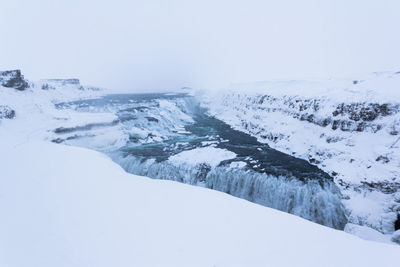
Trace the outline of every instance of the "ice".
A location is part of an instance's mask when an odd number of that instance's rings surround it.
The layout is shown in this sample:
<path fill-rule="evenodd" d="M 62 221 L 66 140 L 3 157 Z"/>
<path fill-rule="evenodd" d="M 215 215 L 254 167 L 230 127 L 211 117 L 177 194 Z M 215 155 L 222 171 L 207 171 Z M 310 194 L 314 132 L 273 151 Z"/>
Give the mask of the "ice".
<path fill-rule="evenodd" d="M 234 159 L 236 156 L 236 154 L 232 152 L 225 149 L 221 149 L 209 146 L 207 147 L 203 147 L 185 151 L 172 156 L 169 159 L 170 162 L 175 165 L 186 165 L 195 166 L 201 163 L 207 164 L 211 167 L 215 167 L 223 161 L 225 160 Z"/>
<path fill-rule="evenodd" d="M 0 266 L 123 266 L 273 266 L 291 267 L 296 266 L 396 266 L 400 250 L 398 246 L 365 241 L 344 232 L 324 227 L 292 215 L 258 205 L 212 190 L 166 181 L 155 180 L 128 174 L 103 154 L 85 149 L 32 140 L 22 145 L 20 139 L 10 131 L 0 131 L 0 144 L 2 149 L 1 170 L 8 177 L 0 176 L 0 210 L 2 217 L 0 224 Z"/>
<path fill-rule="evenodd" d="M 218 135 L 207 134 L 199 143 L 205 150 L 193 150 L 192 132 L 185 129 L 193 123 L 193 115 L 196 111 L 197 100 L 193 98 L 148 99 L 144 101 L 125 100 L 121 97 L 112 100 L 110 105 L 102 106 L 92 105 L 92 101 L 71 103 L 68 107 L 55 110 L 51 103 L 58 98 L 56 90 L 42 90 L 34 93 L 44 98 L 33 105 L 27 102 L 26 108 L 33 114 L 39 113 L 49 121 L 48 127 L 34 134 L 47 132 L 45 139 L 72 145 L 86 147 L 111 154 L 122 148 L 125 154 L 114 159 L 133 173 L 145 175 L 154 178 L 171 180 L 213 188 L 267 206 L 277 208 L 332 227 L 343 228 L 343 224 L 333 220 L 334 212 L 318 202 L 308 202 L 312 205 L 319 205 L 324 215 L 320 215 L 293 208 L 282 200 L 275 196 L 276 204 L 265 196 L 274 194 L 265 189 L 265 195 L 252 194 L 242 175 L 256 176 L 249 180 L 262 181 L 256 184 L 259 188 L 273 181 L 273 177 L 282 181 L 282 194 L 291 194 L 289 189 L 297 183 L 291 176 L 280 178 L 278 174 L 270 175 L 249 171 L 248 167 L 258 168 L 261 173 L 269 170 L 249 156 L 239 160 L 248 160 L 249 167 L 244 163 L 229 162 L 235 158 L 216 146 L 222 146 L 223 142 L 216 140 Z M 366 226 L 387 234 L 394 232 L 393 223 L 396 218 L 396 208 L 399 204 L 388 194 L 361 193 L 344 191 L 344 202 L 350 223 Z M 150 145 L 143 149 L 143 153 L 159 149 L 163 155 L 152 160 L 146 160 L 140 157 L 129 157 L 129 144 L 133 143 L 140 145 Z M 33 91 L 30 89 L 25 92 L 18 92 L 27 97 L 18 102 L 13 100 L 13 91 L 3 96 L 11 103 L 17 103 L 17 115 L 28 118 L 25 113 L 19 112 L 21 103 L 33 95 Z M 303 149 L 309 141 L 306 136 L 295 141 L 277 137 L 277 142 L 287 142 L 292 145 L 292 150 Z M 342 155 L 342 161 L 334 162 L 335 158 L 325 159 L 324 164 L 330 167 L 340 168 L 346 164 L 346 154 Z M 353 139 L 345 139 L 345 135 L 332 137 L 332 134 L 324 133 L 337 143 L 344 142 L 350 146 L 358 145 Z M 312 127 L 292 118 L 291 127 L 298 126 L 297 131 L 308 130 Z M 272 114 L 270 123 L 278 122 L 283 127 L 290 127 L 283 116 L 276 116 Z M 330 203 L 337 206 L 339 210 L 343 210 L 342 203 L 324 196 L 321 203 Z M 251 117 L 249 125 L 256 125 L 262 115 L 255 112 Z M 226 186 L 231 183 L 245 184 L 241 191 L 231 189 Z M 347 169 L 347 174 L 367 175 L 369 170 L 362 172 L 356 169 Z M 209 179 L 216 170 L 220 171 L 217 176 L 215 185 Z M 360 142 L 368 143 L 371 137 L 366 132 Z M 314 184 L 308 183 L 309 188 L 304 195 L 319 187 Z M 224 171 L 237 173 L 235 177 L 224 177 Z M 284 128 L 285 132 L 293 135 L 298 134 L 292 129 Z M 185 138 L 175 142 L 174 137 L 185 134 Z M 338 150 L 329 149 L 333 155 L 342 153 Z M 226 165 L 216 168 L 217 164 L 227 160 Z M 391 170 L 391 165 L 385 163 L 384 170 Z M 60 99 L 64 100 L 73 95 L 69 93 Z M 299 199 L 295 199 L 295 206 L 301 206 Z M 246 100 L 256 106 L 252 97 Z M 158 144 L 167 144 L 160 148 L 151 145 Z M 325 151 L 318 149 L 315 155 L 319 155 Z M 34 128 L 34 124 L 27 121 L 27 125 Z M 170 162 L 160 162 L 170 158 Z M 336 187 L 331 194 L 336 195 Z M 392 160 L 393 156 L 389 155 L 387 159 Z M 256 151 L 262 151 L 259 146 Z M 375 156 L 384 153 L 380 151 Z M 226 183 L 224 188 L 222 180 Z M 242 106 L 236 105 L 238 109 Z M 336 196 L 340 198 L 340 193 Z"/>
<path fill-rule="evenodd" d="M 333 176 L 346 199 L 344 203 L 350 215 L 349 220 L 355 224 L 367 225 L 384 234 L 392 234 L 396 214 L 400 209 L 400 202 L 395 200 L 395 194 L 400 188 L 400 148 L 399 143 L 400 123 L 400 75 L 396 72 L 383 72 L 345 79 L 273 81 L 252 83 L 234 84 L 222 90 L 206 90 L 195 94 L 202 99 L 201 103 L 209 109 L 210 114 L 224 121 L 236 129 L 255 136 L 261 142 L 266 143 L 273 148 L 293 156 L 307 160 Z"/>
<path fill-rule="evenodd" d="M 340 195 L 336 186 L 332 183 L 312 180 L 304 183 L 293 177 L 278 177 L 271 175 L 234 168 L 219 167 L 214 169 L 207 175 L 206 182 L 206 187 L 220 191 L 269 207 L 290 213 L 324 225 L 338 229 L 343 229 L 347 221 L 344 208 L 341 202 Z"/>
<path fill-rule="evenodd" d="M 272 175 L 264 174 L 242 168 L 246 163 L 242 162 L 225 166 L 216 167 L 222 159 L 186 157 L 188 155 L 196 154 L 199 149 L 195 149 L 177 154 L 177 159 L 161 162 L 154 160 L 147 160 L 131 156 L 122 157 L 118 152 L 112 156 L 113 160 L 123 167 L 127 172 L 150 177 L 155 179 L 170 180 L 201 186 L 220 191 L 269 207 L 294 214 L 315 222 L 338 229 L 343 229 L 347 221 L 338 189 L 333 182 L 312 180 L 305 183 L 300 181 L 294 177 L 277 177 Z M 226 154 L 233 159 L 235 155 L 222 150 L 217 153 Z M 212 149 L 218 151 L 216 148 L 210 147 L 206 151 Z"/>
<path fill-rule="evenodd" d="M 192 125 L 194 121 L 191 116 L 197 116 L 196 110 L 197 102 L 191 98 L 166 99 L 156 100 L 149 99 L 133 104 L 128 101 L 126 106 L 121 99 L 119 106 L 97 106 L 91 110 L 100 114 L 110 107 L 112 112 L 117 113 L 122 125 L 117 128 L 109 128 L 110 135 L 99 132 L 90 131 L 94 136 L 83 137 L 65 141 L 69 144 L 85 146 L 107 153 L 129 173 L 147 176 L 156 179 L 176 181 L 193 185 L 203 186 L 228 193 L 262 205 L 282 210 L 331 227 L 342 229 L 347 221 L 344 215 L 344 210 L 340 200 L 340 193 L 331 181 L 324 181 L 326 177 L 316 178 L 315 182 L 304 182 L 295 177 L 260 173 L 245 168 L 248 164 L 242 161 L 236 162 L 228 162 L 236 159 L 236 154 L 226 149 L 215 147 L 219 143 L 215 138 L 222 139 L 218 134 L 210 135 L 203 133 L 206 140 L 197 142 L 199 147 L 195 148 L 191 138 L 199 138 L 194 136 L 184 137 L 190 139 L 182 139 L 182 134 L 176 141 L 174 136 L 188 125 Z M 114 136 L 110 133 L 114 130 L 124 133 L 132 142 L 122 136 Z M 260 168 L 259 160 L 254 160 L 249 156 L 244 158 L 255 164 L 254 168 Z M 86 113 L 89 106 L 83 105 L 77 108 Z M 134 110 L 139 110 L 131 120 L 128 114 Z M 115 140 L 122 140 L 116 144 L 122 145 L 119 150 L 114 143 Z M 227 160 L 228 165 L 216 167 Z M 296 194 L 294 193 L 296 188 L 303 188 Z M 104 148 L 98 147 L 102 141 Z M 146 145 L 141 150 L 139 145 Z M 254 149 L 261 150 L 258 145 Z M 122 142 L 127 142 L 125 147 Z M 236 190 L 231 190 L 232 185 Z M 230 132 L 229 128 L 223 128 Z"/>

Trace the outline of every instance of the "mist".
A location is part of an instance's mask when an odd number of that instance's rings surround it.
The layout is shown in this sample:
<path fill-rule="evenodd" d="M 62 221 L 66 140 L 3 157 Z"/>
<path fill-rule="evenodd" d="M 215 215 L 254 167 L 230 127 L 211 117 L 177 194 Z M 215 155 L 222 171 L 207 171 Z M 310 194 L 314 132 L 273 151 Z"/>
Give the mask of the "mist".
<path fill-rule="evenodd" d="M 365 0 L 344 1 L 338 0 L 330 1 L 307 0 L 303 1 L 209 1 L 153 1 L 104 0 L 90 1 L 75 0 L 55 1 L 14 0 L 1 2 L 0 69 L 21 69 L 27 78 L 33 80 L 45 78 L 80 78 L 82 83 L 108 88 L 115 91 L 136 92 L 173 90 L 184 86 L 218 88 L 233 82 L 246 82 L 275 79 L 300 79 L 317 77 L 346 76 L 369 72 L 389 70 L 400 71 L 400 37 L 398 33 L 400 2 L 396 0 L 381 1 Z"/>

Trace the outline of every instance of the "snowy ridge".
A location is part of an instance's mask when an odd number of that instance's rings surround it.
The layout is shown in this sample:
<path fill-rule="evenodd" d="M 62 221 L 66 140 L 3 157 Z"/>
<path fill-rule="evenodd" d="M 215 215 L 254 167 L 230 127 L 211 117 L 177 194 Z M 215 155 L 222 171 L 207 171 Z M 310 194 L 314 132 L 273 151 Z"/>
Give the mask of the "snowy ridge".
<path fill-rule="evenodd" d="M 235 128 L 249 133 L 274 148 L 297 157 L 308 160 L 333 176 L 345 195 L 344 201 L 350 213 L 350 222 L 371 227 L 383 233 L 393 233 L 397 215 L 400 211 L 400 135 L 400 73 L 376 73 L 370 76 L 355 80 L 346 80 L 270 82 L 250 84 L 233 85 L 229 88 L 218 93 L 208 92 L 199 96 L 204 100 L 204 105 L 210 109 L 210 113 L 230 124 Z M 367 209 L 369 201 L 374 203 L 373 209 Z"/>

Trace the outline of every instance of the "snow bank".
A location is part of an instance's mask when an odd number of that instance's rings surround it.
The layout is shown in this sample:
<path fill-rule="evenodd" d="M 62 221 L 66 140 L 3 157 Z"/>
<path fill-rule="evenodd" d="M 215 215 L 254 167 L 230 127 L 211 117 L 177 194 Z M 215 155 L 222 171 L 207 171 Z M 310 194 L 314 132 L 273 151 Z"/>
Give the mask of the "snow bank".
<path fill-rule="evenodd" d="M 0 223 L 0 266 L 323 266 L 396 266 L 400 247 L 365 241 L 346 233 L 321 226 L 288 214 L 254 204 L 219 192 L 167 181 L 154 180 L 128 174 L 104 155 L 90 150 L 42 142 L 33 142 L 16 146 L 11 137 L 1 143 L 3 152 L 1 156 L 0 209 L 2 216 Z"/>
<path fill-rule="evenodd" d="M 172 164 L 177 165 L 182 165 L 182 164 L 194 166 L 198 164 L 204 163 L 209 165 L 213 168 L 219 165 L 222 161 L 236 158 L 236 154 L 228 150 L 224 149 L 217 148 L 210 146 L 206 147 L 198 148 L 195 149 L 184 151 L 170 157 L 169 160 Z"/>

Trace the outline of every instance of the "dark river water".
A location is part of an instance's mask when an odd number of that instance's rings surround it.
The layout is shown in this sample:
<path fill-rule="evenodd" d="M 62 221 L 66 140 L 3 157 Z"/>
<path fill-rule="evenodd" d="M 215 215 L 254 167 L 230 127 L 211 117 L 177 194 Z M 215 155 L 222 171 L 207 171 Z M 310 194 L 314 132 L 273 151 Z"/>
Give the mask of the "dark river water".
<path fill-rule="evenodd" d="M 339 191 L 331 177 L 318 168 L 304 160 L 296 158 L 273 149 L 247 134 L 233 129 L 222 121 L 208 115 L 206 109 L 202 108 L 194 97 L 184 94 L 115 94 L 96 99 L 91 99 L 57 104 L 58 109 L 72 109 L 80 112 L 103 113 L 115 113 L 118 119 L 112 122 L 85 125 L 73 128 L 61 127 L 55 130 L 55 142 L 88 147 L 99 150 L 107 154 L 127 171 L 134 174 L 147 176 L 156 179 L 167 179 L 217 190 L 266 206 L 281 210 L 333 228 L 342 229 L 347 222 Z M 204 163 L 178 165 L 168 159 L 182 152 L 209 146 L 236 153 L 236 158 L 223 159 L 217 166 L 211 166 Z M 114 141 L 120 137 L 119 143 Z M 231 165 L 236 162 L 241 164 Z"/>

